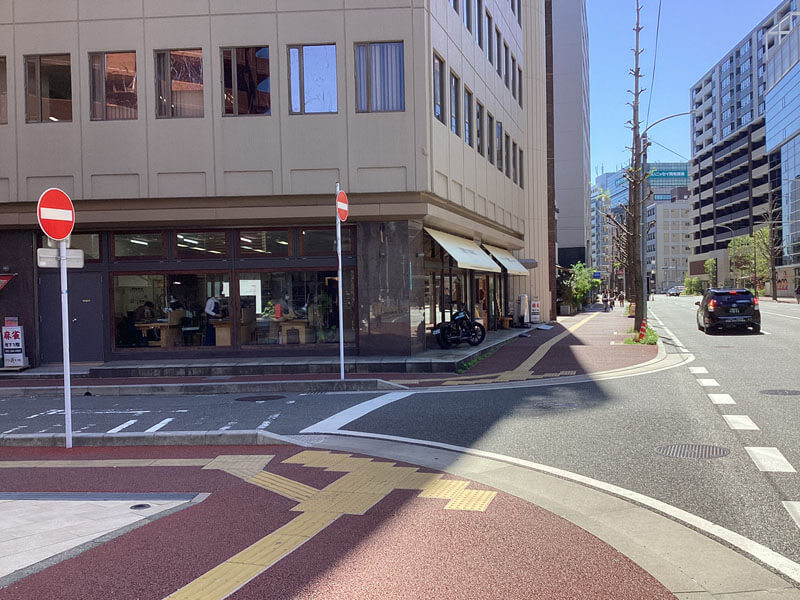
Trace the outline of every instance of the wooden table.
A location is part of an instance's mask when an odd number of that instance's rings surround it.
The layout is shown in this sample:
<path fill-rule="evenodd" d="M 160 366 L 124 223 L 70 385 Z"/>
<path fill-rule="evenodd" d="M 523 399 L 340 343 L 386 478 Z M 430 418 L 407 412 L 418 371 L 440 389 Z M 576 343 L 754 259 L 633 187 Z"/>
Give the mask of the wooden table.
<path fill-rule="evenodd" d="M 513 320 L 513 317 L 499 317 L 499 320 L 501 325 L 501 329 L 509 329 L 511 328 L 511 324 Z"/>
<path fill-rule="evenodd" d="M 211 322 L 215 330 L 215 346 L 221 346 L 230 347 L 232 338 L 231 335 L 231 323 L 229 319 L 217 320 L 212 319 Z"/>
<path fill-rule="evenodd" d="M 176 346 L 180 335 L 180 327 L 173 324 L 172 325 L 165 321 L 158 321 L 154 322 L 147 322 L 135 323 L 135 327 L 141 330 L 143 336 L 146 340 L 146 330 L 156 330 L 159 340 L 148 340 L 148 346 L 155 346 L 165 348 Z"/>
<path fill-rule="evenodd" d="M 299 343 L 302 344 L 308 343 L 307 339 L 310 329 L 308 320 L 302 320 L 297 319 L 293 320 L 280 321 L 280 335 L 281 343 L 285 345 L 288 343 L 288 334 L 289 330 L 294 329 L 298 330 L 299 336 Z"/>

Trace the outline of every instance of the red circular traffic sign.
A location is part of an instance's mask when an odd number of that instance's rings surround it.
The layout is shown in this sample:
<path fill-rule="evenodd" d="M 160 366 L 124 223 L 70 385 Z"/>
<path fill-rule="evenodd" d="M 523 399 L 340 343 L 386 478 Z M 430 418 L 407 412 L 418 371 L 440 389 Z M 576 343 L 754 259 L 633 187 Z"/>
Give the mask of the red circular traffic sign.
<path fill-rule="evenodd" d="M 336 202 L 337 213 L 340 220 L 344 223 L 347 219 L 349 214 L 349 202 L 347 196 L 344 191 L 340 191 L 337 195 Z"/>
<path fill-rule="evenodd" d="M 39 199 L 37 206 L 37 218 L 42 231 L 50 238 L 57 241 L 66 239 L 71 233 L 74 227 L 75 215 L 74 208 L 71 200 L 67 194 L 58 188 L 51 188 L 43 192 Z"/>

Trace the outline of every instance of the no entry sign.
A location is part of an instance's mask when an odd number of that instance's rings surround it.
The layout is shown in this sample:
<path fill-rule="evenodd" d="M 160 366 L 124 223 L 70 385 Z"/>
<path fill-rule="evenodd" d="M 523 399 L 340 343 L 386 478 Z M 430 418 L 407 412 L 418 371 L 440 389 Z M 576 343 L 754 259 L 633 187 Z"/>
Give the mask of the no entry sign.
<path fill-rule="evenodd" d="M 37 217 L 41 228 L 46 235 L 52 239 L 58 241 L 66 239 L 71 233 L 74 227 L 75 215 L 74 208 L 71 200 L 67 194 L 58 188 L 51 188 L 42 193 L 37 204 Z"/>
<path fill-rule="evenodd" d="M 336 203 L 337 213 L 339 218 L 343 223 L 347 220 L 349 213 L 349 202 L 346 193 L 342 191 L 339 191 L 336 198 Z"/>

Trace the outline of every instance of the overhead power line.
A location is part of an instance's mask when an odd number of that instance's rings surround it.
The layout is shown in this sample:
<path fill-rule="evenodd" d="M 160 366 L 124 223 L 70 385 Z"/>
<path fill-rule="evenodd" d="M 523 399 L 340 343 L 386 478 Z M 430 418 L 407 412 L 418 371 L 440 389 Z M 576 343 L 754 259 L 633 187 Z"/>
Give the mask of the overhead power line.
<path fill-rule="evenodd" d="M 662 4 L 662 0 L 659 0 L 656 31 L 654 56 L 651 83 L 649 93 L 648 105 L 646 121 L 646 127 L 649 125 L 650 111 L 654 90 L 654 83 L 656 72 L 658 52 L 658 46 L 660 30 L 660 25 Z"/>

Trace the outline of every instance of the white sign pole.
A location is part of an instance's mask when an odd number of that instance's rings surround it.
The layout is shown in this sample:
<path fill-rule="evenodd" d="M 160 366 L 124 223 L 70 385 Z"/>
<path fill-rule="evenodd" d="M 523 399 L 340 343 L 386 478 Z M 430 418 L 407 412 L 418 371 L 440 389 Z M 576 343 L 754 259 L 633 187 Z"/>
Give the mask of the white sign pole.
<path fill-rule="evenodd" d="M 338 306 L 339 328 L 339 344 L 340 366 L 340 380 L 344 381 L 344 347 L 343 324 L 343 296 L 342 273 L 341 240 L 341 221 L 337 209 L 336 211 L 337 256 L 338 258 Z M 338 181 L 336 187 L 336 192 L 337 200 L 340 189 Z"/>
<path fill-rule="evenodd" d="M 59 244 L 60 281 L 61 289 L 62 337 L 64 376 L 65 431 L 66 441 L 66 448 L 72 448 L 71 384 L 70 373 L 69 319 L 67 277 L 67 241 L 62 239 Z"/>

